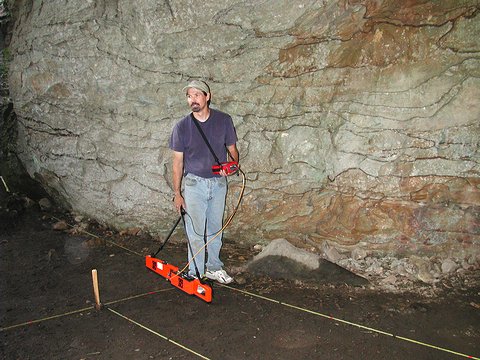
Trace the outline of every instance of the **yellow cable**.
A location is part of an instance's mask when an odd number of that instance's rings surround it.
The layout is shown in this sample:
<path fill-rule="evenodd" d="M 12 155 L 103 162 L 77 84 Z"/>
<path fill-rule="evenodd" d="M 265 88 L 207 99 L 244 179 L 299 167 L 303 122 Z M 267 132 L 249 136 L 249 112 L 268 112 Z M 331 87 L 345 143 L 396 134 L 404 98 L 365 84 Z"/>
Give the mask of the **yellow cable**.
<path fill-rule="evenodd" d="M 92 307 L 88 307 L 86 308 L 80 309 L 65 313 L 43 318 L 25 322 L 5 327 L 0 328 L 0 332 L 1 332 L 28 325 L 30 325 L 41 322 L 49 320 L 66 316 L 86 311 L 90 310 L 94 310 L 93 309 Z"/>
<path fill-rule="evenodd" d="M 4 176 L 0 176 L 0 178 L 5 188 L 6 192 L 8 192 L 9 194 L 10 191 L 3 177 Z"/>

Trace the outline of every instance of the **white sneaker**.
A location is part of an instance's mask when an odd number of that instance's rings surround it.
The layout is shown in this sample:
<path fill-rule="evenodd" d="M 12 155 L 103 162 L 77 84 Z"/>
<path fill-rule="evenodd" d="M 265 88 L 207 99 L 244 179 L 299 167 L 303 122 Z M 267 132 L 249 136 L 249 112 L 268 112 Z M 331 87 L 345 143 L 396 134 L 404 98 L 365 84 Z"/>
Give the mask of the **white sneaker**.
<path fill-rule="evenodd" d="M 231 283 L 234 279 L 230 276 L 227 274 L 225 270 L 221 270 L 213 271 L 207 270 L 205 274 L 205 276 L 209 279 L 217 281 L 223 284 L 227 284 Z"/>

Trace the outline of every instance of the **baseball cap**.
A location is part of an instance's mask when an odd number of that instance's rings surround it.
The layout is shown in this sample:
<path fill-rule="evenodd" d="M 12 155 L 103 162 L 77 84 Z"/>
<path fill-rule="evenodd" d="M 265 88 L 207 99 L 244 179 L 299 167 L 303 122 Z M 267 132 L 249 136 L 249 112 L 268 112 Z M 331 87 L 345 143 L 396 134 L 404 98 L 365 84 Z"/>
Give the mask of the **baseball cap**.
<path fill-rule="evenodd" d="M 185 92 L 190 88 L 194 88 L 204 92 L 206 93 L 210 93 L 210 89 L 207 83 L 203 81 L 199 80 L 191 80 L 188 85 L 183 88 L 182 91 Z"/>

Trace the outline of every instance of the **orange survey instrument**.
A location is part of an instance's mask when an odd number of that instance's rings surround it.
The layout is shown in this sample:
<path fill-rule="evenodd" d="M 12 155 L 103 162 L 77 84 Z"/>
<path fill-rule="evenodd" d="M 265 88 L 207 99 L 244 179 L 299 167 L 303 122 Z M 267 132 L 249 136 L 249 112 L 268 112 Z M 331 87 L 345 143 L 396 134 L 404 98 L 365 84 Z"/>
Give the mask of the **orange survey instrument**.
<path fill-rule="evenodd" d="M 197 278 L 189 276 L 184 273 L 179 273 L 179 268 L 162 260 L 160 260 L 149 255 L 146 255 L 146 267 L 162 276 L 174 286 L 187 293 L 187 294 L 194 295 L 209 303 L 212 301 L 212 290 L 211 286 Z"/>

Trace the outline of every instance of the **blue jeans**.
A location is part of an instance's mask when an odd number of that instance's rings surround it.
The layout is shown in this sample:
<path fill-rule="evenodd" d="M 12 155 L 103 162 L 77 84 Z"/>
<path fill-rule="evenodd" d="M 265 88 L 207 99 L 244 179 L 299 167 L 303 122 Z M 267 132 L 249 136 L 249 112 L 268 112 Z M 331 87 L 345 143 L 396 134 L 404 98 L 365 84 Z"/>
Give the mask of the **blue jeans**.
<path fill-rule="evenodd" d="M 201 276 L 203 276 L 206 270 L 216 271 L 222 269 L 223 265 L 220 259 L 220 252 L 222 245 L 222 237 L 223 233 L 217 234 L 223 225 L 223 218 L 227 189 L 227 181 L 225 177 L 215 178 L 204 178 L 191 174 L 187 174 L 184 179 L 184 198 L 186 206 L 185 226 L 187 235 L 192 249 L 188 248 L 188 259 L 191 260 L 193 255 L 197 253 L 205 244 L 204 240 L 205 224 L 208 244 L 207 247 L 199 252 L 189 266 L 189 275 L 196 275 L 195 263 Z M 208 253 L 207 261 L 205 265 L 205 253 Z M 215 235 L 215 239 L 209 242 Z"/>

